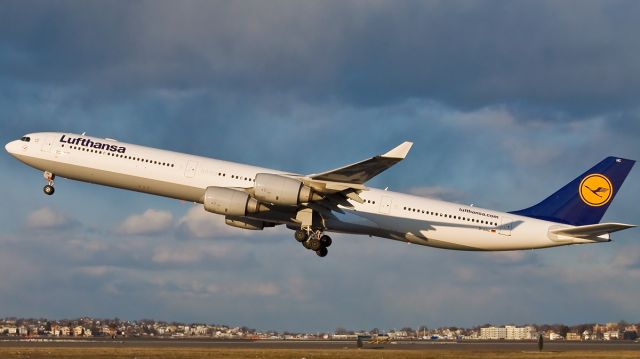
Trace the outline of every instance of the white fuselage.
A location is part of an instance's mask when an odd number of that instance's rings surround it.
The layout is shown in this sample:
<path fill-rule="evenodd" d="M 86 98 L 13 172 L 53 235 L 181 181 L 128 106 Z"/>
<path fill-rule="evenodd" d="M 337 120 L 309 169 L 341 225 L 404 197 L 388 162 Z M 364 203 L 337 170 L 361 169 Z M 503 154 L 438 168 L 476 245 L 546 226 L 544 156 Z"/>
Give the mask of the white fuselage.
<path fill-rule="evenodd" d="M 60 177 L 179 199 L 193 202 L 202 203 L 205 189 L 210 186 L 237 188 L 253 188 L 253 180 L 258 173 L 285 174 L 280 171 L 192 155 L 157 149 L 88 136 L 51 132 L 29 134 L 30 142 L 16 140 L 6 145 L 7 151 L 21 161 L 37 169 L 50 172 Z M 549 235 L 550 227 L 557 228 L 560 224 L 517 215 L 373 188 L 369 188 L 359 193 L 364 203 L 349 200 L 353 207 L 340 206 L 344 213 L 334 212 L 323 221 L 327 231 L 370 235 L 441 248 L 467 250 L 510 250 L 540 248 L 579 243 L 595 243 L 591 240 L 575 238 L 560 239 Z M 295 217 L 286 213 L 274 214 L 266 213 L 252 217 L 296 226 Z"/>

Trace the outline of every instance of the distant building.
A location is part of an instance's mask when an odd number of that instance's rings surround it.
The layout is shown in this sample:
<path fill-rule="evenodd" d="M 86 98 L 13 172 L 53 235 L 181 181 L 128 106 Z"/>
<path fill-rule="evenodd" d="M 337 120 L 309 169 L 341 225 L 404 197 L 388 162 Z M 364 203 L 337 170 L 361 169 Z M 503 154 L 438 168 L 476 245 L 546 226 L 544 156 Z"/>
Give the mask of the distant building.
<path fill-rule="evenodd" d="M 84 331 L 84 327 L 80 326 L 75 326 L 72 331 L 73 332 L 73 336 L 82 336 Z"/>
<path fill-rule="evenodd" d="M 616 340 L 620 338 L 620 334 L 619 331 L 615 330 L 611 330 L 607 331 L 603 334 L 604 338 L 604 340 Z"/>
<path fill-rule="evenodd" d="M 566 335 L 565 339 L 569 341 L 580 341 L 582 338 L 580 334 L 573 332 L 568 332 Z"/>
<path fill-rule="evenodd" d="M 522 327 L 510 326 L 506 326 L 506 340 L 529 340 L 534 338 L 534 328 L 530 326 Z"/>
<path fill-rule="evenodd" d="M 58 336 L 62 335 L 60 333 L 59 326 L 52 323 L 50 331 L 50 335 L 54 336 Z"/>
<path fill-rule="evenodd" d="M 28 335 L 34 336 L 38 335 L 42 332 L 44 332 L 44 328 L 40 328 L 36 326 L 32 326 L 28 327 Z"/>
<path fill-rule="evenodd" d="M 561 340 L 564 339 L 561 335 L 552 331 L 550 331 L 549 334 L 549 340 L 553 341 L 557 340 Z"/>
<path fill-rule="evenodd" d="M 333 334 L 332 337 L 332 339 L 337 340 L 353 340 L 357 339 L 357 335 L 353 334 Z"/>
<path fill-rule="evenodd" d="M 115 334 L 115 330 L 114 330 L 108 326 L 102 326 L 101 329 L 102 334 L 106 336 L 116 335 Z"/>
<path fill-rule="evenodd" d="M 495 327 L 493 326 L 491 327 L 480 328 L 480 332 L 479 339 L 488 340 L 499 340 L 503 339 L 510 340 L 529 340 L 535 338 L 535 330 L 532 326 L 520 327 L 515 326 Z"/>
<path fill-rule="evenodd" d="M 480 339 L 480 333 L 477 331 L 471 331 L 468 336 L 467 334 L 461 338 L 468 340 L 475 340 Z M 424 340 L 424 337 L 423 338 Z"/>
<path fill-rule="evenodd" d="M 507 331 L 505 327 L 495 327 L 491 327 L 481 328 L 480 331 L 480 339 L 487 340 L 495 340 L 506 339 L 507 333 Z"/>
<path fill-rule="evenodd" d="M 201 325 L 194 325 L 189 328 L 189 334 L 193 336 L 203 336 L 207 335 L 208 330 L 207 326 Z"/>

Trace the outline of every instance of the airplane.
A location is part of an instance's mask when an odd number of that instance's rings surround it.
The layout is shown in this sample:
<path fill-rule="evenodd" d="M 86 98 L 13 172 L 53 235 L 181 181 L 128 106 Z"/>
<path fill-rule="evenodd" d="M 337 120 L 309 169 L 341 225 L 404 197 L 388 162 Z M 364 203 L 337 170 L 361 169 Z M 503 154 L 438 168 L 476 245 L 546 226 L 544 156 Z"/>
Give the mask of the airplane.
<path fill-rule="evenodd" d="M 599 223 L 636 161 L 617 157 L 606 158 L 534 206 L 511 212 L 503 212 L 368 187 L 366 182 L 406 158 L 413 142 L 405 142 L 383 154 L 332 170 L 304 175 L 147 147 L 79 134 L 54 132 L 41 132 L 28 134 L 5 145 L 6 151 L 20 161 L 43 172 L 46 183 L 44 193 L 51 196 L 54 192 L 54 178 L 60 177 L 188 201 L 203 204 L 203 210 L 225 216 L 226 225 L 255 231 L 281 224 L 294 231 L 294 238 L 321 257 L 326 256 L 332 240 L 325 232 L 373 236 L 438 248 L 472 251 L 496 251 L 532 249 L 611 241 L 610 233 L 634 227 L 624 223 Z"/>

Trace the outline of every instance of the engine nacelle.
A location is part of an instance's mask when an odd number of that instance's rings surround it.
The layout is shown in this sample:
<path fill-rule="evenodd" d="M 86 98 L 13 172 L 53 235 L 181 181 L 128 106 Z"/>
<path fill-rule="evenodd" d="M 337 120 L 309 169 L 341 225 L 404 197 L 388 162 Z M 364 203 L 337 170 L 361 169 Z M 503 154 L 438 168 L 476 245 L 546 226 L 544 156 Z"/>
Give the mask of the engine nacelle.
<path fill-rule="evenodd" d="M 265 222 L 261 221 L 248 219 L 246 218 L 233 217 L 225 216 L 225 224 L 234 227 L 251 230 L 263 230 L 265 226 Z"/>
<path fill-rule="evenodd" d="M 255 199 L 251 197 L 246 193 L 238 190 L 222 187 L 217 187 L 211 186 L 206 189 L 203 202 L 205 210 L 217 214 L 233 216 L 245 216 L 248 214 L 263 212 L 268 211 L 268 207 L 261 204 Z"/>
<path fill-rule="evenodd" d="M 310 187 L 306 186 L 301 182 L 295 179 L 273 174 L 259 173 L 255 177 L 254 197 L 261 201 L 281 205 L 296 205 L 322 199 L 322 197 L 313 191 Z"/>

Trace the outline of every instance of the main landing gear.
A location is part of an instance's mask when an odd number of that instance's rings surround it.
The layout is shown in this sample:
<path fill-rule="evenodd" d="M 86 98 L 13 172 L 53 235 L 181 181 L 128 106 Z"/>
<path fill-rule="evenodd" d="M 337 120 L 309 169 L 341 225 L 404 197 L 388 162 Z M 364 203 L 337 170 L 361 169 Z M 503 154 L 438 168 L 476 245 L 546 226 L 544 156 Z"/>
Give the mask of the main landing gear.
<path fill-rule="evenodd" d="M 49 171 L 45 171 L 43 174 L 44 177 L 47 181 L 47 185 L 44 186 L 43 190 L 46 195 L 53 195 L 55 191 L 54 184 L 55 175 Z"/>
<path fill-rule="evenodd" d="M 310 250 L 315 251 L 317 255 L 321 257 L 325 257 L 328 253 L 327 247 L 329 247 L 332 243 L 332 239 L 327 235 L 323 235 L 321 230 L 313 230 L 308 228 L 306 229 L 300 229 L 295 231 L 294 236 L 297 241 L 301 243 L 306 248 Z"/>

